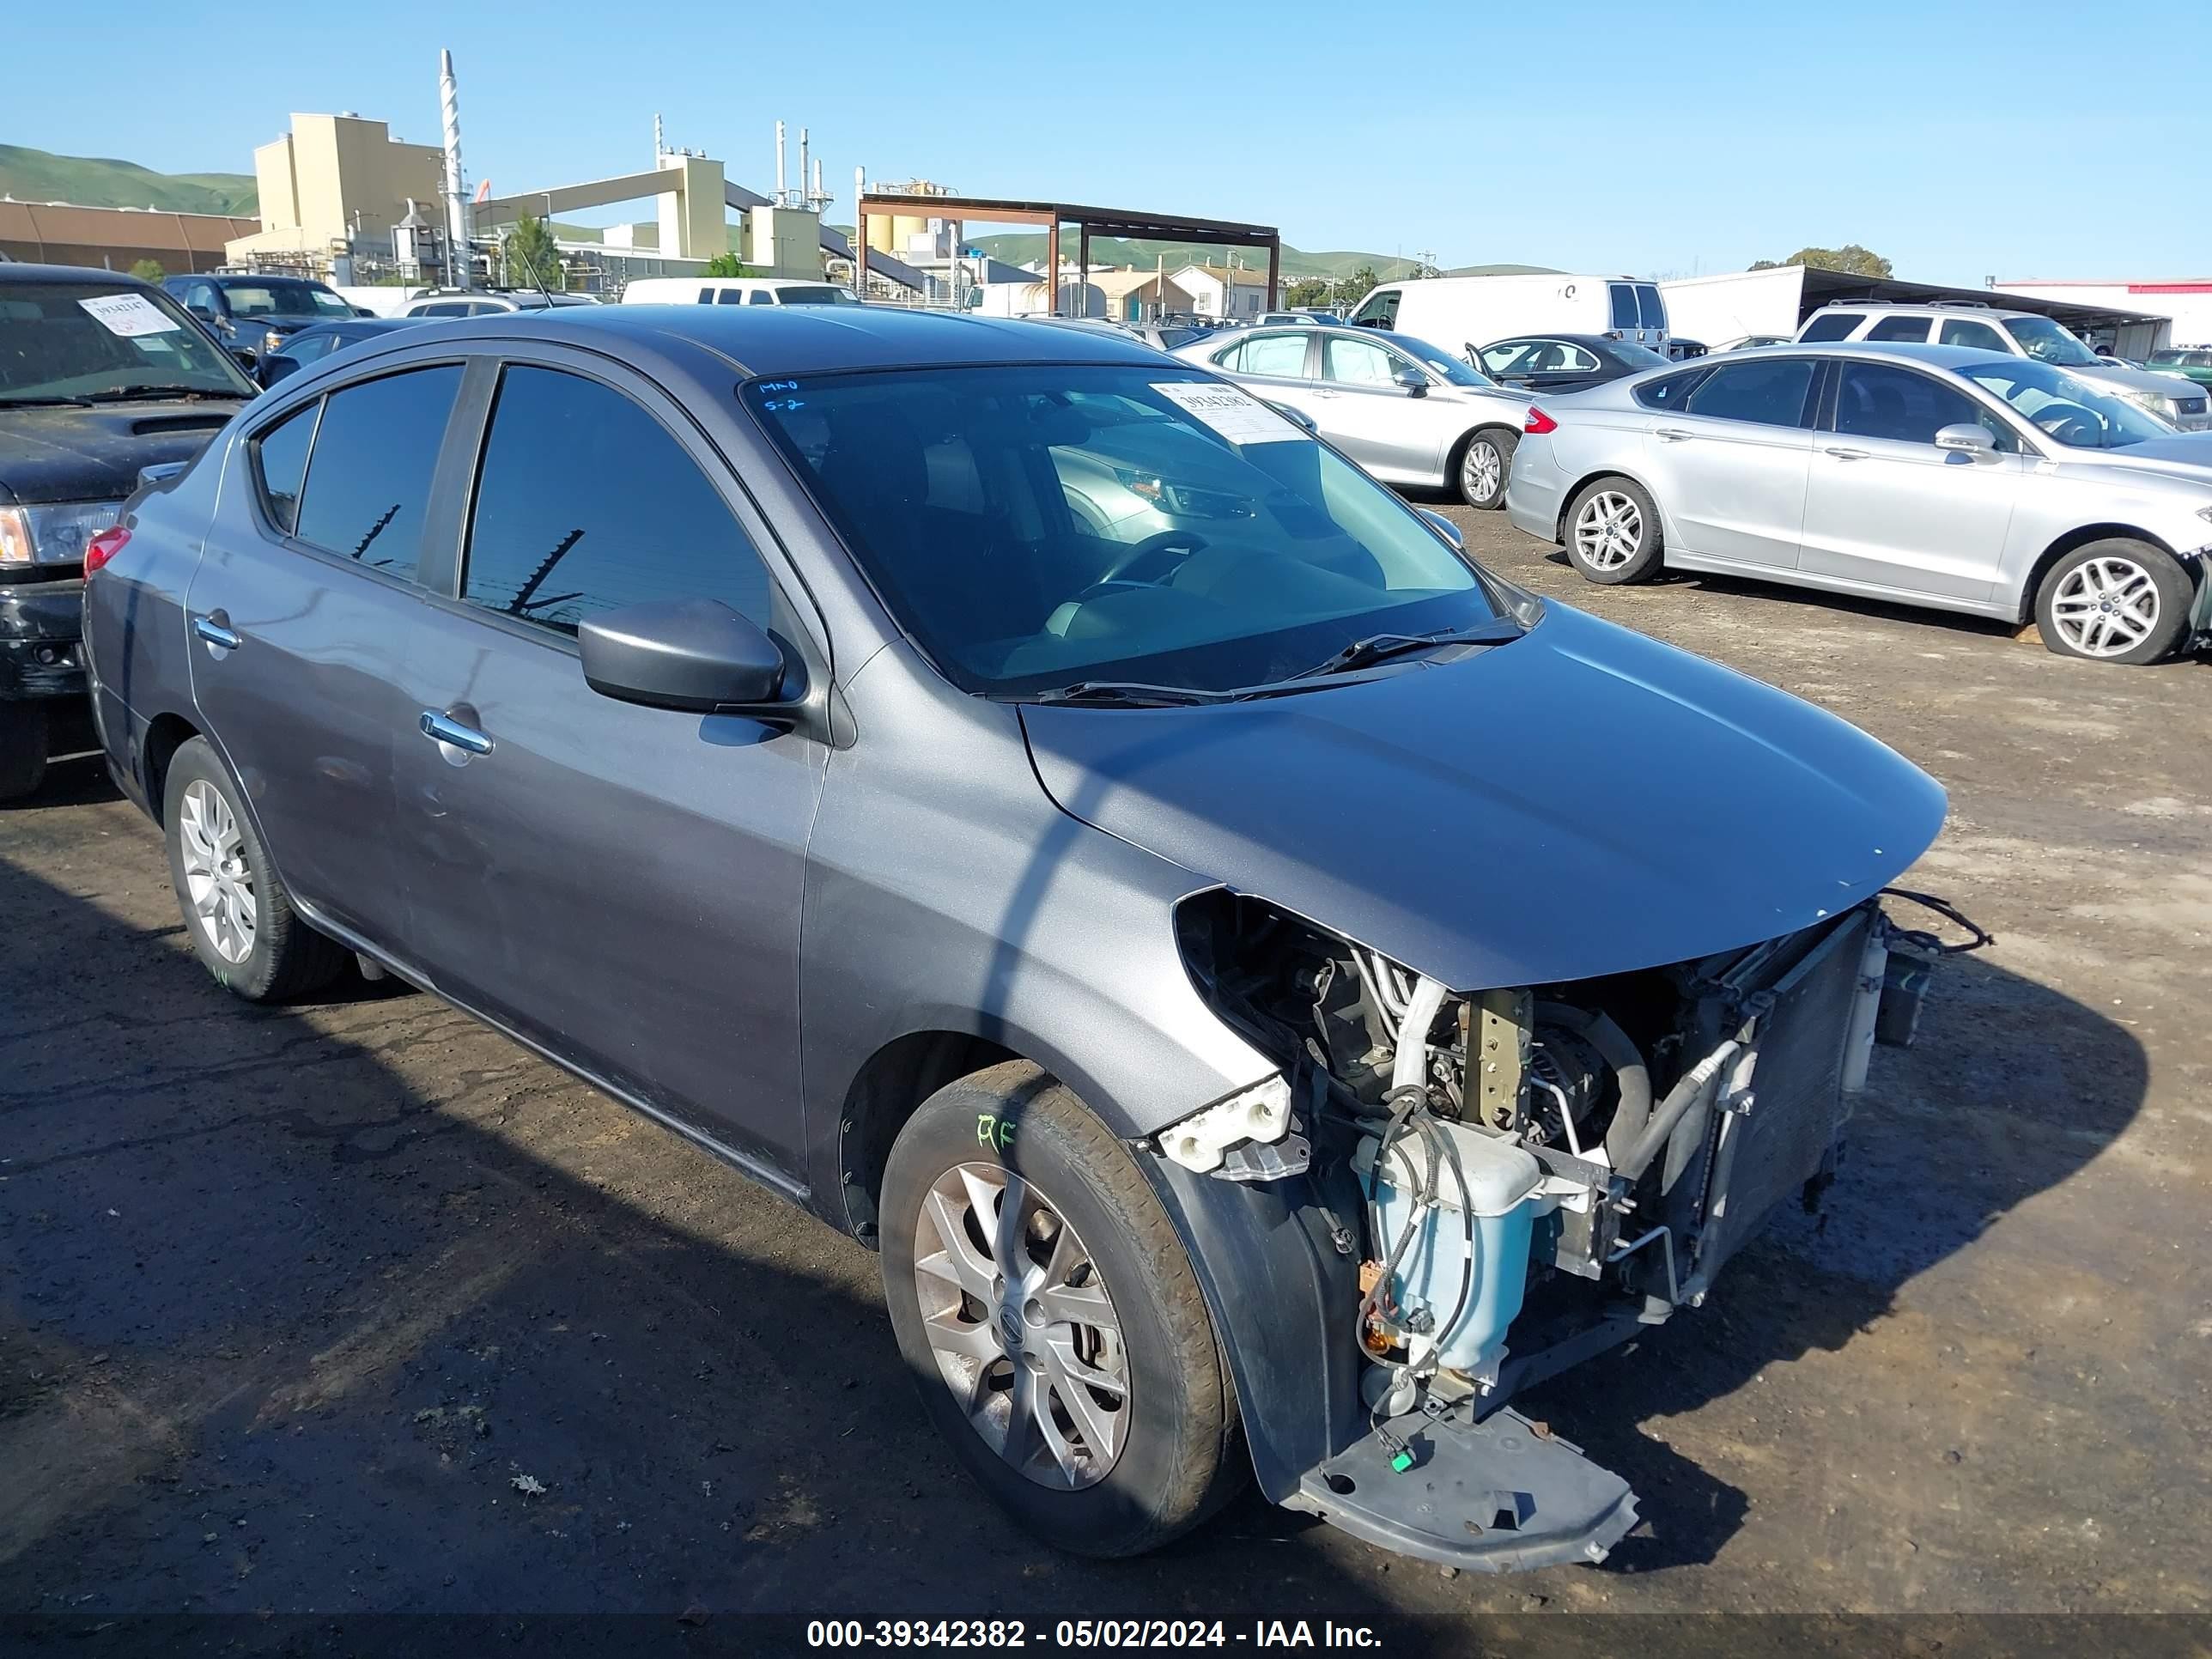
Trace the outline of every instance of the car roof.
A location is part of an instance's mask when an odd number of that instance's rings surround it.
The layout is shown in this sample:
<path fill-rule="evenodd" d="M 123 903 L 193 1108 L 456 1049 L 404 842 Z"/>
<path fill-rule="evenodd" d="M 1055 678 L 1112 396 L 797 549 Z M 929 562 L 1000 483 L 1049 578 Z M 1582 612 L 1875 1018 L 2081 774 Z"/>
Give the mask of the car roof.
<path fill-rule="evenodd" d="M 2008 319 L 2047 315 L 2023 309 L 1991 306 L 1979 301 L 1942 301 L 1863 300 L 1860 301 L 1831 301 L 1819 308 L 1822 311 L 1921 313 L 1948 317 L 1989 317 Z"/>
<path fill-rule="evenodd" d="M 1617 337 L 1604 334 L 1528 331 L 1500 337 L 1480 349 L 1486 350 L 1496 345 L 1528 341 L 1562 342 L 1600 350 L 1619 346 L 1626 343 Z"/>
<path fill-rule="evenodd" d="M 77 282 L 94 284 L 152 289 L 155 285 L 126 273 L 96 267 L 37 264 L 8 261 L 0 263 L 0 283 Z"/>
<path fill-rule="evenodd" d="M 544 308 L 444 321 L 441 339 L 448 342 L 506 337 L 574 344 L 619 356 L 693 346 L 712 353 L 743 374 L 775 375 L 858 368 L 1011 364 L 1047 361 L 1161 366 L 1155 349 L 1127 336 L 1010 319 L 915 311 L 884 304 L 831 307 L 726 307 L 690 306 L 625 306 Z"/>

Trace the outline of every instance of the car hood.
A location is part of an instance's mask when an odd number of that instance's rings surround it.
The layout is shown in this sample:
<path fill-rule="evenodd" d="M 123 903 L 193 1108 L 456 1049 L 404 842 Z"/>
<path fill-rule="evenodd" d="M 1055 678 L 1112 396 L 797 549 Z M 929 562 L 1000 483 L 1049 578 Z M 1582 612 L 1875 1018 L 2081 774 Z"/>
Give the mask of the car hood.
<path fill-rule="evenodd" d="M 212 396 L 199 403 L 163 400 L 76 408 L 0 410 L 0 499 L 25 504 L 122 499 L 137 489 L 141 467 L 192 459 L 247 401 Z"/>
<path fill-rule="evenodd" d="M 2111 450 L 2062 450 L 2057 458 L 2064 462 L 2090 458 L 2100 476 L 2110 477 L 2110 469 L 2124 469 L 2169 477 L 2182 478 L 2212 488 L 2212 431 L 2197 431 L 2157 438 Z"/>
<path fill-rule="evenodd" d="M 2172 376 L 2148 370 L 2114 364 L 2107 367 L 2067 366 L 2065 372 L 2075 374 L 2093 385 L 2122 386 L 2165 398 L 2189 395 L 2185 392 L 2179 391 Z"/>
<path fill-rule="evenodd" d="M 1508 644 L 1299 695 L 1234 704 L 1142 710 L 1024 704 L 1021 714 L 1038 777 L 1056 804 L 1076 818 L 1237 890 L 1263 897 L 1462 991 L 1569 981 L 1680 961 L 1784 934 L 1859 903 L 1907 868 L 1933 841 L 1946 812 L 1942 787 L 1891 750 L 1836 717 L 1762 684 L 1554 603 L 1527 636 Z"/>

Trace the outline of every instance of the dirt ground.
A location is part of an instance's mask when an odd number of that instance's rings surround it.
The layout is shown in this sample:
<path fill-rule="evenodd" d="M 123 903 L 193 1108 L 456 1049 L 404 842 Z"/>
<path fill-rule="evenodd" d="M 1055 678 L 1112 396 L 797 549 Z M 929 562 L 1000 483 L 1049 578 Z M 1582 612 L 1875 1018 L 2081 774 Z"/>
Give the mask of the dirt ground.
<path fill-rule="evenodd" d="M 1509 576 L 1790 689 L 1869 728 L 1949 787 L 1949 825 L 1908 881 L 1960 902 L 2000 941 L 1942 979 L 1916 1048 L 1880 1051 L 1846 1168 L 1820 1218 L 1792 1217 L 1738 1261 L 1711 1304 L 1524 1402 L 1639 1488 L 1647 1521 L 1605 1566 L 1492 1580 L 1396 1559 L 1250 1497 L 1163 1557 L 1104 1565 L 1053 1555 L 1012 1529 L 963 1479 L 921 1418 L 883 1316 L 874 1257 L 427 996 L 362 989 L 307 1008 L 249 1010 L 212 984 L 184 941 L 156 832 L 80 762 L 0 821 L 0 1610 L 18 1638 L 153 1613 L 306 1615 L 629 1612 L 672 1636 L 757 1612 L 841 1616 L 1332 1618 L 1389 1631 L 1395 1651 L 1485 1652 L 1586 1612 L 2212 1613 L 2212 1280 L 2204 1265 L 2212 1180 L 2212 664 L 2127 672 L 2061 659 L 1993 626 L 1708 581 L 1595 590 L 1496 516 L 1459 514 L 1476 550 Z M 1634 813 L 1591 779 L 1589 811 Z M 255 1649 L 254 1620 L 240 1620 L 222 1644 Z"/>

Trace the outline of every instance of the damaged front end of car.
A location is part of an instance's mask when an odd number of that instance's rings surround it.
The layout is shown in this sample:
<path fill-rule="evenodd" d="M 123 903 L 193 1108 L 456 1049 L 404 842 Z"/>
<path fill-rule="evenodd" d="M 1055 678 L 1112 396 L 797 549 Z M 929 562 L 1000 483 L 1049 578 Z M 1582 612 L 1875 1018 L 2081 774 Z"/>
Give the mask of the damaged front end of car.
<path fill-rule="evenodd" d="M 1216 887 L 1178 907 L 1177 933 L 1193 981 L 1213 1011 L 1279 1066 L 1278 1076 L 1170 1126 L 1156 1139 L 1160 1170 L 1224 1320 L 1257 1470 L 1268 1495 L 1390 1549 L 1452 1565 L 1495 1571 L 1602 1559 L 1638 1518 L 1630 1485 L 1510 1406 L 1520 1391 L 1702 1303 L 1723 1267 L 1785 1200 L 1814 1200 L 1837 1169 L 1844 1127 L 1879 1033 L 1910 1040 L 1933 944 L 1893 927 L 1877 896 L 1751 946 L 1577 981 L 1461 991 L 1263 900 Z"/>

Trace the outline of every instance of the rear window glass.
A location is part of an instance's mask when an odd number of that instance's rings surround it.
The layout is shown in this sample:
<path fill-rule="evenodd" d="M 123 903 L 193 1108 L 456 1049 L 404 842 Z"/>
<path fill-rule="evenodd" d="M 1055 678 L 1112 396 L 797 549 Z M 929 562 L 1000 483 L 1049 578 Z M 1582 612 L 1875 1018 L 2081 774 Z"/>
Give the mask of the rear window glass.
<path fill-rule="evenodd" d="M 1691 392 L 1686 404 L 1686 412 L 1703 416 L 1780 426 L 1800 425 L 1815 364 L 1808 358 L 1739 362 L 1719 365 Z"/>
<path fill-rule="evenodd" d="M 1800 338 L 1806 342 L 1833 341 L 1847 338 L 1864 319 L 1864 313 L 1827 313 L 1815 317 L 1804 329 Z"/>
<path fill-rule="evenodd" d="M 1657 287 L 1652 284 L 1638 284 L 1635 289 L 1642 327 L 1662 330 L 1667 326 L 1667 317 L 1662 295 Z"/>
<path fill-rule="evenodd" d="M 1925 343 L 1929 334 L 1930 319 L 1923 317 L 1891 316 L 1881 319 L 1868 332 L 1865 337 L 1870 341 L 1905 342 Z"/>
<path fill-rule="evenodd" d="M 1699 368 L 1675 374 L 1662 376 L 1636 386 L 1633 394 L 1638 402 L 1650 408 L 1664 410 L 1674 410 L 1682 408 L 1692 391 L 1711 372 L 1710 368 Z"/>
<path fill-rule="evenodd" d="M 1626 283 L 1610 284 L 1610 326 L 1622 331 L 1639 327 L 1637 298 L 1632 286 Z"/>
<path fill-rule="evenodd" d="M 309 544 L 398 577 L 415 577 L 433 473 L 463 371 L 450 365 L 394 374 L 337 390 L 326 398 L 297 518 L 296 535 Z"/>

